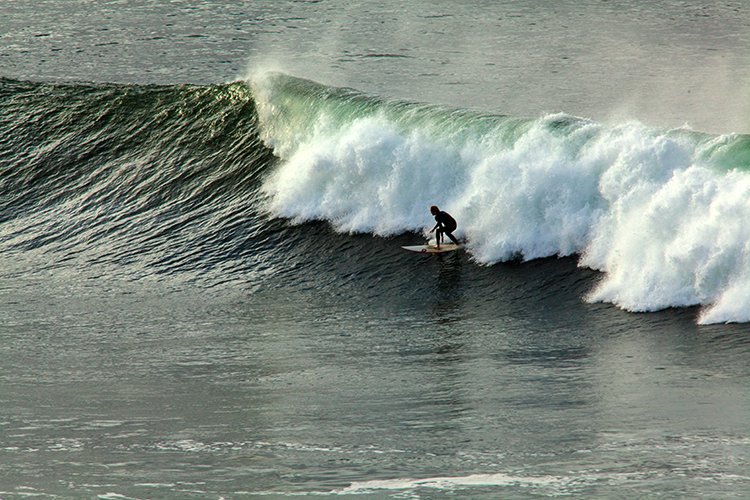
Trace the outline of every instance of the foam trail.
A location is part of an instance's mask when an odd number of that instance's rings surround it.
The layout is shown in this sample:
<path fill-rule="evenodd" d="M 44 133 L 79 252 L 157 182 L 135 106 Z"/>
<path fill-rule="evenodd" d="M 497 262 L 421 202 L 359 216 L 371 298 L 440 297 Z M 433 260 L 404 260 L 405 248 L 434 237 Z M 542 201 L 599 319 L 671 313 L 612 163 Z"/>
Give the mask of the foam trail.
<path fill-rule="evenodd" d="M 278 74 L 260 76 L 252 82 L 264 140 L 283 161 L 263 185 L 271 213 L 297 221 L 327 220 L 339 231 L 389 235 L 426 229 L 432 222 L 426 207 L 436 203 L 453 214 L 459 222 L 458 236 L 466 238 L 473 259 L 485 265 L 516 258 L 529 259 L 580 254 L 580 264 L 606 273 L 587 300 L 611 302 L 630 311 L 649 311 L 676 306 L 704 305 L 699 322 L 750 321 L 750 198 L 750 139 L 746 136 L 711 136 L 686 130 L 658 130 L 636 123 L 609 126 L 561 114 L 527 120 L 387 101 L 344 89 L 332 88 Z"/>
<path fill-rule="evenodd" d="M 565 485 L 569 482 L 569 478 L 554 476 L 528 477 L 512 476 L 501 473 L 493 474 L 474 474 L 466 476 L 424 478 L 420 479 L 397 479 L 357 482 L 342 490 L 335 492 L 342 495 L 351 494 L 366 494 L 384 490 L 397 491 L 408 491 L 418 489 L 446 490 L 450 491 L 476 487 L 492 487 L 521 485 L 529 488 L 547 490 L 556 493 L 564 491 Z"/>

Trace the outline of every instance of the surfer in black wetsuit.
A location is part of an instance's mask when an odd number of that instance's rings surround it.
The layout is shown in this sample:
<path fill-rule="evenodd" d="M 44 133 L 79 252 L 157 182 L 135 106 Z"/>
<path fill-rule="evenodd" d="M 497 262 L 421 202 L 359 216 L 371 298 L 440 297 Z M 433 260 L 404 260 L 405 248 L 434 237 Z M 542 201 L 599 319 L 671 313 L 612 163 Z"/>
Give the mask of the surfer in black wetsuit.
<path fill-rule="evenodd" d="M 430 207 L 430 211 L 435 218 L 437 224 L 429 231 L 431 233 L 436 230 L 436 245 L 439 249 L 441 241 L 444 239 L 443 235 L 447 235 L 454 244 L 459 245 L 459 243 L 451 233 L 456 230 L 457 224 L 455 220 L 451 215 L 444 211 L 440 211 L 437 206 L 434 205 Z"/>

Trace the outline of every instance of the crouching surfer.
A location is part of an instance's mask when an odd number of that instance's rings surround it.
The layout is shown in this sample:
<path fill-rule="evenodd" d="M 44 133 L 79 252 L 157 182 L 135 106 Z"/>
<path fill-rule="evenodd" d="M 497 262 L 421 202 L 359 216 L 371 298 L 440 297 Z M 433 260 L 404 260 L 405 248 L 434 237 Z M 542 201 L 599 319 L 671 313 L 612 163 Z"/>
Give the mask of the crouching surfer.
<path fill-rule="evenodd" d="M 436 231 L 436 245 L 439 249 L 441 241 L 444 239 L 443 235 L 447 235 L 454 244 L 459 245 L 459 243 L 452 233 L 456 230 L 457 224 L 455 220 L 451 215 L 444 211 L 441 211 L 436 205 L 430 206 L 430 211 L 436 220 L 436 224 L 430 232 Z"/>

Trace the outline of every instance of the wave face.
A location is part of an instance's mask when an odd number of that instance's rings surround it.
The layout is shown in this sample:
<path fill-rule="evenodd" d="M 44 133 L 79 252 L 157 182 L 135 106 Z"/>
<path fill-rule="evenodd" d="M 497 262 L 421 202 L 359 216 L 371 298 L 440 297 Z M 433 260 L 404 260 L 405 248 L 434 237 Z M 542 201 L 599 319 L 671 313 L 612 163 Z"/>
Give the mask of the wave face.
<path fill-rule="evenodd" d="M 336 89 L 281 74 L 265 74 L 252 80 L 263 140 L 282 161 L 262 185 L 271 213 L 295 221 L 326 220 L 341 232 L 393 235 L 409 231 L 422 231 L 432 223 L 426 208 L 433 203 L 453 214 L 459 222 L 458 236 L 465 238 L 472 258 L 485 265 L 513 259 L 579 255 L 579 264 L 605 273 L 587 300 L 611 302 L 629 311 L 651 311 L 671 307 L 704 305 L 699 322 L 750 321 L 750 137 L 742 135 L 713 136 L 684 129 L 661 130 L 634 123 L 607 125 L 562 114 L 523 119 L 384 100 L 348 89 Z"/>
<path fill-rule="evenodd" d="M 67 263 L 104 265 L 107 271 L 137 278 L 174 271 L 201 272 L 214 267 L 226 267 L 238 254 L 251 252 L 247 240 L 262 224 L 255 211 L 259 175 L 275 159 L 258 139 L 254 105 L 246 83 L 202 87 L 190 86 L 56 85 L 0 80 L 0 249 L 19 256 L 37 255 L 36 269 L 60 267 Z"/>

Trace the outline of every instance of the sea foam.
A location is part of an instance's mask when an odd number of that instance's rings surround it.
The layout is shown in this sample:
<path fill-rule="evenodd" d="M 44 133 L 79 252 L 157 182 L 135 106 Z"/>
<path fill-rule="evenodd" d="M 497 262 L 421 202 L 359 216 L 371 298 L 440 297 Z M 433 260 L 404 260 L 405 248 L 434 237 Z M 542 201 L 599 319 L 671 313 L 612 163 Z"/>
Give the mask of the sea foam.
<path fill-rule="evenodd" d="M 660 130 L 637 123 L 607 125 L 561 114 L 525 120 L 382 100 L 346 89 L 331 88 L 279 74 L 265 74 L 252 82 L 264 140 L 282 160 L 264 184 L 270 213 L 297 221 L 326 220 L 341 232 L 367 232 L 384 236 L 428 229 L 433 223 L 427 208 L 434 203 L 454 215 L 460 224 L 456 235 L 466 239 L 470 256 L 482 265 L 509 260 L 578 255 L 580 264 L 605 273 L 586 300 L 611 302 L 629 311 L 649 311 L 678 306 L 703 305 L 700 323 L 750 321 L 750 178 L 747 161 L 750 142 L 746 136 L 713 137 L 686 130 Z"/>

